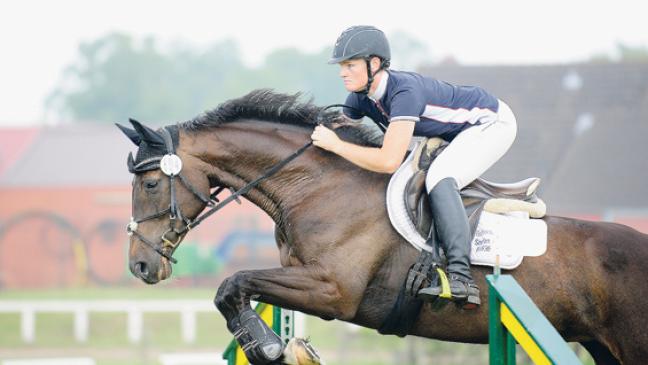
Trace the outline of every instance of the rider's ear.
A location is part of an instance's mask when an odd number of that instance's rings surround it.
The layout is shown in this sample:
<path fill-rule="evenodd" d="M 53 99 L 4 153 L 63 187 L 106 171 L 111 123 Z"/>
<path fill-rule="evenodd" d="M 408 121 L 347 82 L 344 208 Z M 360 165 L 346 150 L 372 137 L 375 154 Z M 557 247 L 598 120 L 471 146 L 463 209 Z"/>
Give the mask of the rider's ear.
<path fill-rule="evenodd" d="M 128 128 L 119 124 L 120 123 L 114 123 L 136 146 L 139 146 L 141 142 L 141 138 L 139 134 L 133 129 Z"/>
<path fill-rule="evenodd" d="M 129 118 L 130 123 L 131 123 L 143 141 L 164 146 L 165 145 L 164 138 L 154 130 L 150 128 L 131 118 Z"/>
<path fill-rule="evenodd" d="M 371 70 L 372 72 L 376 72 L 380 69 L 381 61 L 379 57 L 375 57 L 375 56 L 371 58 L 370 63 Z"/>

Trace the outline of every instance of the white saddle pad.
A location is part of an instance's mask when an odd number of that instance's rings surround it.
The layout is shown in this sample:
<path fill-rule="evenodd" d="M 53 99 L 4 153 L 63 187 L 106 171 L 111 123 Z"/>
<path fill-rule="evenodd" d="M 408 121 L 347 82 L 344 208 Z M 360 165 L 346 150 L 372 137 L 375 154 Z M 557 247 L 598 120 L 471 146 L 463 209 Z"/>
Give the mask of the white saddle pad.
<path fill-rule="evenodd" d="M 547 226 L 543 219 L 529 219 L 528 214 L 521 212 L 514 212 L 503 215 L 483 211 L 473 240 L 470 260 L 473 265 L 495 266 L 497 253 L 500 255 L 500 267 L 507 269 L 513 269 L 520 265 L 524 256 L 540 256 L 546 251 L 547 241 Z M 387 189 L 387 211 L 393 226 L 402 237 L 419 250 L 429 251 L 433 248 L 426 244 L 426 238 L 422 237 L 410 219 L 405 206 L 404 192 L 406 185 L 410 178 L 415 172 L 410 163 L 414 157 L 411 152 L 406 160 L 393 175 Z"/>

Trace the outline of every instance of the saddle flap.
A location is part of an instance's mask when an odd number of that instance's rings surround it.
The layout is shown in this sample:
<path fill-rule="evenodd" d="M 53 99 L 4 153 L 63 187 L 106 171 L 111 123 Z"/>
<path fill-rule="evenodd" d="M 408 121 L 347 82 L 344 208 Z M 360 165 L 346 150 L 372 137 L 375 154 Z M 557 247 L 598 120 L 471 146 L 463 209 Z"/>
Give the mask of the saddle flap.
<path fill-rule="evenodd" d="M 423 221 L 428 221 L 431 219 L 430 208 L 430 204 L 423 193 L 425 192 L 425 171 L 420 170 L 415 172 L 411 179 L 407 183 L 405 186 L 405 205 L 407 208 L 407 213 L 414 224 L 420 230 L 422 227 Z"/>

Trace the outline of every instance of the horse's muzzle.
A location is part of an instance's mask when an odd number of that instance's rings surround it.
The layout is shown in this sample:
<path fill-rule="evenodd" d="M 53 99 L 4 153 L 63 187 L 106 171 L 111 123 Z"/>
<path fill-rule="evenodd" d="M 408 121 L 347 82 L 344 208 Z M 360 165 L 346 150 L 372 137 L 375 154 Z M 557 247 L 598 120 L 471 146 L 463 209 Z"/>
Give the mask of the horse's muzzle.
<path fill-rule="evenodd" d="M 136 261 L 130 265 L 130 269 L 133 275 L 148 284 L 155 284 L 169 277 L 171 273 L 171 268 L 164 258 L 159 265 L 153 265 L 148 263 L 144 261 Z"/>

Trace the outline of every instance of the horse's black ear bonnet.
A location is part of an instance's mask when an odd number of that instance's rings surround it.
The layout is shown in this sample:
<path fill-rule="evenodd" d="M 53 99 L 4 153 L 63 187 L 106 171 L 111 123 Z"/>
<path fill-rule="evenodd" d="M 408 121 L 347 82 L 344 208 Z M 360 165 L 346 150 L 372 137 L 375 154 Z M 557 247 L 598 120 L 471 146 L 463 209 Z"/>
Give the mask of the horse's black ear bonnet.
<path fill-rule="evenodd" d="M 138 173 L 158 169 L 160 158 L 168 153 L 163 134 L 161 131 L 156 131 L 148 127 L 133 119 L 129 119 L 130 123 L 133 125 L 134 129 L 127 128 L 117 123 L 116 124 L 133 143 L 139 147 L 135 158 L 129 152 L 127 163 L 129 172 L 134 173 Z M 179 134 L 177 124 L 164 127 L 170 133 L 174 152 L 177 147 L 179 142 Z"/>

